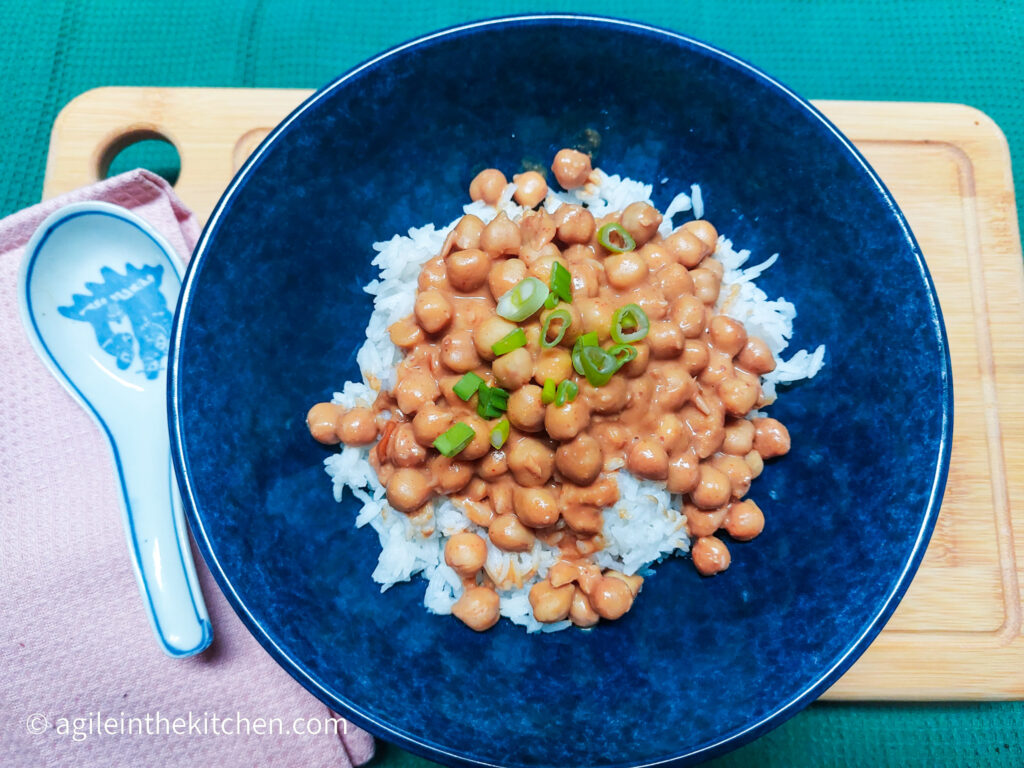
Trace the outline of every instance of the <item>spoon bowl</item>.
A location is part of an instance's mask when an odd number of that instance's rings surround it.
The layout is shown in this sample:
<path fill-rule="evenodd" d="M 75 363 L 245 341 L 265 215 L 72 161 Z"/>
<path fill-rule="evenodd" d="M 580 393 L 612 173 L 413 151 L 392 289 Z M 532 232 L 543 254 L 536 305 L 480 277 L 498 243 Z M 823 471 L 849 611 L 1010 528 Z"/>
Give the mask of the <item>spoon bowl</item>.
<path fill-rule="evenodd" d="M 173 313 L 181 283 L 180 265 L 170 245 L 140 218 L 120 207 L 103 203 L 82 203 L 61 208 L 45 220 L 27 245 L 19 277 L 19 301 L 24 326 L 40 358 L 76 401 L 91 414 L 107 438 L 119 479 L 123 522 L 136 576 L 154 633 L 166 654 L 177 657 L 191 656 L 205 649 L 212 640 L 211 626 L 195 574 L 179 496 L 170 461 L 166 409 L 166 363 Z"/>

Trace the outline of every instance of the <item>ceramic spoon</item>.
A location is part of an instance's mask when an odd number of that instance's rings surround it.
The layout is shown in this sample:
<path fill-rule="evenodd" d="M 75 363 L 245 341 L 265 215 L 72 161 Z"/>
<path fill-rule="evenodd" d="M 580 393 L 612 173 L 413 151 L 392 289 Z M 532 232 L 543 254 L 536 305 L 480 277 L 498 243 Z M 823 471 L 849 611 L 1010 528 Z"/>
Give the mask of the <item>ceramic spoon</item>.
<path fill-rule="evenodd" d="M 212 630 L 196 576 L 177 487 L 170 462 L 166 398 L 166 359 L 173 313 L 181 283 L 180 267 L 171 247 L 154 229 L 126 209 L 103 203 L 83 203 L 63 207 L 45 220 L 27 245 L 19 277 L 19 299 L 22 318 L 35 349 L 57 379 L 96 421 L 108 439 L 119 478 L 123 522 L 138 584 L 154 632 L 165 653 L 180 658 L 201 652 L 212 641 Z"/>

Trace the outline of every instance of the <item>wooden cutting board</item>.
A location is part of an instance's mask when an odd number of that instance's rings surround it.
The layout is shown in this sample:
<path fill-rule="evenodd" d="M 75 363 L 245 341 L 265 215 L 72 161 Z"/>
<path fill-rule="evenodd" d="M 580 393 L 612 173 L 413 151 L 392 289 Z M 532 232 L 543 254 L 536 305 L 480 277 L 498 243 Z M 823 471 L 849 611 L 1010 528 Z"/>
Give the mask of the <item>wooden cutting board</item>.
<path fill-rule="evenodd" d="M 1008 146 L 999 128 L 984 114 L 962 105 L 820 101 L 815 104 L 852 138 L 892 191 L 919 241 L 936 284 L 947 328 L 955 382 L 955 430 L 949 479 L 939 520 L 919 573 L 889 624 L 855 666 L 825 696 L 834 699 L 1024 699 L 1024 648 L 1021 583 L 1024 574 L 1024 277 Z M 138 139 L 162 135 L 178 148 L 182 171 L 175 190 L 205 220 L 232 176 L 259 141 L 309 93 L 303 90 L 146 88 L 100 88 L 77 97 L 60 112 L 52 132 L 44 198 L 99 180 L 116 151 Z"/>

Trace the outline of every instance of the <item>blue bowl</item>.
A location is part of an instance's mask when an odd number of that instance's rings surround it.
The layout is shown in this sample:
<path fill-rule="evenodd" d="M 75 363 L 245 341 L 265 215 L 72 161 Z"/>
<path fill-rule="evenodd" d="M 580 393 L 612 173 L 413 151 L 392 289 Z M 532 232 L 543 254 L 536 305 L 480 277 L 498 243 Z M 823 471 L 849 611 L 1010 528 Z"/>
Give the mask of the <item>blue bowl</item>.
<path fill-rule="evenodd" d="M 414 752 L 452 765 L 621 766 L 696 762 L 749 741 L 797 712 L 835 682 L 867 646 L 894 610 L 920 561 L 938 512 L 947 471 L 952 419 L 951 375 L 939 306 L 921 254 L 891 195 L 849 141 L 804 100 L 750 65 L 697 41 L 639 24 L 579 16 L 534 16 L 475 23 L 415 40 L 357 67 L 310 98 L 274 131 L 235 178 L 209 221 L 189 270 L 176 317 L 170 391 L 175 460 L 193 532 L 211 569 L 238 613 L 266 650 L 305 687 L 351 721 Z M 322 462 L 329 452 L 309 439 L 303 420 L 308 407 L 359 374 L 355 359 L 372 301 L 360 288 L 374 277 L 371 243 L 425 222 L 448 222 L 458 214 L 471 176 L 487 164 L 514 171 L 584 137 L 599 138 L 594 158 L 606 171 L 655 182 L 654 201 L 663 207 L 675 192 L 699 181 L 711 220 L 740 246 L 783 257 L 759 282 L 771 296 L 785 295 L 800 309 L 792 349 L 827 344 L 826 366 L 820 375 L 787 391 L 772 410 L 792 431 L 794 451 L 769 466 L 752 490 L 769 523 L 753 543 L 734 546 L 732 568 L 714 579 L 701 579 L 688 562 L 676 559 L 660 566 L 628 617 L 593 630 L 530 636 L 504 622 L 484 635 L 422 609 L 424 582 L 400 585 L 382 595 L 370 578 L 379 549 L 373 530 L 354 528 L 355 501 L 334 502 Z"/>

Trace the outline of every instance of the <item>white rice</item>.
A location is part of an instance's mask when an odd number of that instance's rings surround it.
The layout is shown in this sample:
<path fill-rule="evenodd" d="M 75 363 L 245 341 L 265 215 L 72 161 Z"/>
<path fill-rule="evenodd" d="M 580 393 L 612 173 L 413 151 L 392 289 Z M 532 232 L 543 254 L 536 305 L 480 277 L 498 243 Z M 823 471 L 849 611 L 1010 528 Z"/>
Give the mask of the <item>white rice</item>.
<path fill-rule="evenodd" d="M 423 605 L 433 613 L 448 614 L 463 590 L 460 579 L 443 560 L 446 538 L 461 531 L 482 532 L 449 497 L 438 497 L 417 517 L 410 517 L 391 508 L 368 458 L 371 447 L 345 447 L 324 461 L 338 502 L 346 489 L 363 504 L 354 522 L 358 528 L 370 524 L 379 536 L 381 552 L 371 578 L 385 590 L 418 574 L 428 582 Z M 347 382 L 332 400 L 347 407 L 372 405 L 379 389 L 392 389 L 401 351 L 391 343 L 387 327 L 412 313 L 420 266 L 439 252 L 456 220 L 439 230 L 432 223 L 373 245 L 380 276 L 363 289 L 374 297 L 374 309 L 367 325 L 366 340 L 356 355 L 365 382 Z M 674 554 L 686 554 L 690 549 L 680 495 L 672 495 L 659 483 L 640 479 L 618 469 L 619 502 L 603 511 L 603 548 L 592 557 L 600 567 L 647 575 L 654 563 Z M 781 356 L 792 336 L 796 307 L 782 298 L 771 300 L 753 281 L 779 258 L 777 253 L 758 265 L 744 268 L 751 252 L 734 250 L 731 241 L 720 236 L 715 255 L 726 266 L 718 310 L 744 323 L 749 332 L 764 339 L 779 361 L 775 370 L 761 379 L 769 403 L 776 397 L 776 386 L 815 376 L 824 363 L 824 345 L 811 352 L 800 350 L 785 361 Z M 559 558 L 559 550 L 537 541 L 530 552 L 506 553 L 483 537 L 489 547 L 485 570 L 499 590 L 502 615 L 531 632 L 560 630 L 571 626 L 569 621 L 543 625 L 534 619 L 528 599 L 529 590 Z M 543 205 L 551 213 L 564 202 L 584 203 L 597 218 L 637 201 L 650 202 L 652 186 L 596 170 L 586 186 L 568 193 L 551 191 Z M 703 218 L 704 205 L 699 185 L 693 184 L 689 194 L 680 193 L 668 204 L 659 232 L 665 236 L 673 231 L 672 217 L 692 210 L 695 218 Z M 478 201 L 463 207 L 487 223 L 502 209 L 513 220 L 525 210 L 511 201 L 515 186 L 509 183 L 495 208 Z"/>

